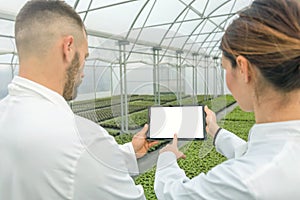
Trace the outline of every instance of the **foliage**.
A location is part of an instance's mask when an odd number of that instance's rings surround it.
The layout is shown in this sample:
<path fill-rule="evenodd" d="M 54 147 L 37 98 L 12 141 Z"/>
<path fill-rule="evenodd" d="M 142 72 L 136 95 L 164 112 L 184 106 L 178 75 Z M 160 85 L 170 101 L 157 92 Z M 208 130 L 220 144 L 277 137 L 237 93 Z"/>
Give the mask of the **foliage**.
<path fill-rule="evenodd" d="M 228 106 L 231 105 L 237 101 L 230 95 L 222 95 L 210 100 L 204 101 L 202 103 L 203 105 L 207 105 L 209 108 L 215 112 L 218 112 L 222 110 Z"/>
<path fill-rule="evenodd" d="M 128 133 L 122 133 L 122 134 L 115 136 L 115 139 L 118 144 L 124 144 L 130 142 L 131 142 L 132 138 L 134 134 Z"/>
<path fill-rule="evenodd" d="M 148 122 L 148 110 L 141 110 L 143 111 L 136 112 L 129 115 L 128 116 L 128 128 L 131 130 L 141 128 L 145 124 Z M 100 123 L 101 126 L 110 128 L 121 129 L 121 117 L 117 117 L 110 120 L 108 120 L 101 122 Z"/>
<path fill-rule="evenodd" d="M 157 199 L 155 194 L 154 191 L 154 180 L 156 167 L 152 167 L 154 168 L 150 169 L 143 174 L 142 174 L 136 178 L 135 179 L 135 183 L 143 186 L 145 195 L 147 200 L 153 200 Z"/>
<path fill-rule="evenodd" d="M 226 120 L 235 121 L 249 121 L 254 122 L 255 120 L 254 113 L 249 112 L 247 113 L 243 111 L 242 111 L 240 107 L 236 107 L 233 112 L 229 113 L 224 119 Z"/>
<path fill-rule="evenodd" d="M 115 137 L 116 136 L 120 134 L 120 130 L 107 128 L 105 130 L 111 135 Z"/>
<path fill-rule="evenodd" d="M 89 111 L 101 108 L 110 107 L 114 105 L 119 105 L 121 101 L 121 97 L 118 95 L 115 96 L 102 98 L 100 98 L 87 100 L 71 102 L 70 101 L 70 105 L 74 113 L 77 113 L 85 111 Z M 131 102 L 144 99 L 143 98 L 143 96 L 137 95 L 132 95 L 128 96 L 128 102 Z"/>
<path fill-rule="evenodd" d="M 146 123 L 148 122 L 148 112 L 147 107 L 151 105 L 150 103 L 146 101 L 145 104 L 145 109 L 138 112 L 134 112 L 134 113 L 128 115 L 128 128 L 131 130 L 135 129 L 140 128 Z M 225 96 L 220 96 L 214 99 L 208 100 L 209 101 L 205 101 L 202 103 L 209 106 L 213 111 L 217 112 L 234 103 L 235 101 L 231 95 L 223 95 Z M 110 120 L 108 120 L 100 122 L 100 125 L 107 128 L 111 128 L 120 129 L 121 127 L 121 117 L 117 117 Z M 183 106 L 184 105 L 191 105 L 193 100 L 193 99 L 189 97 L 185 97 L 182 101 Z M 177 101 L 173 101 L 163 105 L 177 105 Z M 143 101 L 138 101 L 137 103 L 133 102 L 134 104 L 139 105 L 139 103 L 143 103 Z"/>

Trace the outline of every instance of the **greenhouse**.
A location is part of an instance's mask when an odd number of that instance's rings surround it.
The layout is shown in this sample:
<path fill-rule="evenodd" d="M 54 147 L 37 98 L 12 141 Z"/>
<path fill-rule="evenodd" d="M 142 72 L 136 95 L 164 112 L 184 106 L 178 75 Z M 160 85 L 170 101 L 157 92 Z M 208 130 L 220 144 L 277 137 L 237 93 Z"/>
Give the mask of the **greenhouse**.
<path fill-rule="evenodd" d="M 224 1 L 211 0 L 203 1 L 183 1 L 179 0 L 147 1 L 140 0 L 136 1 L 88 1 L 72 0 L 67 2 L 79 13 L 87 29 L 90 55 L 86 61 L 84 70 L 85 78 L 79 89 L 79 95 L 72 103 L 76 112 L 80 110 L 75 102 L 86 100 L 95 100 L 100 98 L 120 96 L 114 101 L 120 101 L 120 107 L 124 117 L 122 131 L 128 131 L 128 103 L 132 95 L 138 94 L 153 95 L 155 104 L 160 105 L 164 94 L 174 94 L 178 104 L 182 104 L 183 97 L 187 95 L 192 99 L 192 103 L 196 103 L 196 95 L 204 95 L 206 99 L 210 95 L 216 96 L 230 93 L 229 92 L 224 81 L 224 71 L 220 66 L 220 60 L 221 54 L 219 49 L 220 39 L 231 20 L 235 18 L 236 13 L 251 3 L 251 1 L 228 0 Z M 0 38 L 1 42 L 0 51 L 0 99 L 7 95 L 7 85 L 18 72 L 18 56 L 15 45 L 14 36 L 14 21 L 17 13 L 25 1 L 16 0 L 7 2 L 2 2 L 0 10 Z M 87 116 L 89 112 L 81 115 Z"/>
<path fill-rule="evenodd" d="M 91 120 L 105 128 L 116 140 L 120 144 L 130 141 L 133 133 L 140 129 L 148 120 L 148 107 L 152 105 L 179 105 L 204 104 L 209 105 L 216 113 L 235 103 L 225 83 L 225 73 L 221 66 L 221 51 L 219 50 L 220 40 L 226 28 L 236 16 L 238 12 L 250 4 L 252 0 L 149 0 L 110 1 L 80 0 L 67 0 L 66 2 L 73 7 L 83 20 L 88 36 L 89 57 L 86 59 L 84 71 L 85 76 L 79 89 L 77 98 L 69 102 L 74 113 Z M 14 35 L 14 26 L 17 13 L 26 1 L 21 0 L 1 1 L 0 15 L 0 99 L 4 98 L 8 92 L 7 86 L 19 72 L 19 64 Z M 196 171 L 189 172 L 191 177 L 199 171 L 205 171 L 223 160 L 213 152 L 208 154 L 212 149 L 211 138 L 204 142 L 196 142 L 181 145 L 191 151 L 196 150 L 200 146 L 202 150 L 196 158 L 190 157 L 186 160 L 185 169 L 191 168 L 197 159 L 210 159 L 211 163 L 202 167 L 197 167 Z M 143 185 L 147 199 L 156 199 L 153 189 L 154 176 L 152 167 L 155 162 L 144 159 L 140 163 L 143 172 L 135 178 L 136 183 Z M 162 141 L 157 145 L 151 148 L 150 153 L 157 157 L 156 151 L 169 141 Z M 254 117 L 247 118 L 252 125 Z M 247 122 L 245 129 L 249 128 Z M 227 117 L 232 120 L 231 116 Z"/>
<path fill-rule="evenodd" d="M 248 141 L 248 132 L 255 123 L 254 114 L 244 112 L 233 97 L 226 83 L 226 70 L 221 66 L 222 50 L 220 50 L 221 39 L 228 26 L 238 17 L 238 13 L 248 8 L 254 0 L 65 0 L 79 15 L 86 29 L 89 55 L 84 62 L 84 78 L 78 89 L 78 93 L 75 99 L 67 101 L 68 106 L 76 115 L 92 121 L 105 129 L 120 146 L 132 141 L 135 133 L 139 132 L 145 124 L 149 123 L 149 107 L 154 106 L 164 106 L 207 105 L 216 115 L 218 124 L 223 128 L 235 133 L 244 140 Z M 27 1 L 23 0 L 14 0 L 8 1 L 0 0 L 0 103 L 10 93 L 8 88 L 13 79 L 19 74 L 19 59 L 15 39 L 15 23 L 17 15 L 20 10 Z M 178 159 L 178 166 L 184 170 L 187 177 L 191 179 L 202 173 L 207 173 L 214 167 L 228 159 L 216 151 L 214 147 L 215 139 L 208 135 L 204 140 L 183 140 L 178 142 L 179 149 L 186 155 L 186 159 Z M 154 187 L 156 164 L 160 150 L 170 142 L 170 140 L 159 140 L 157 144 L 148 149 L 144 157 L 137 159 L 137 163 L 140 171 L 132 177 L 135 185 L 141 185 L 146 199 L 157 199 Z"/>

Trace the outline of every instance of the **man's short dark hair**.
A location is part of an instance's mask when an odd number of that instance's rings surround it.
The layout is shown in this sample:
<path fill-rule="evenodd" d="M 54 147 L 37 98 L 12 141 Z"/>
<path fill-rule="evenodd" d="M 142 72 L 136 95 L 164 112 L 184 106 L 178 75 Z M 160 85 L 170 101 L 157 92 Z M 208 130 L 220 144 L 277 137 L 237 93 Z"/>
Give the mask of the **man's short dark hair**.
<path fill-rule="evenodd" d="M 74 34 L 74 37 L 76 37 L 76 32 L 85 30 L 84 25 L 80 17 L 72 7 L 63 1 L 53 0 L 33 0 L 27 2 L 17 15 L 15 25 L 15 37 L 17 46 L 19 53 L 23 51 L 24 53 L 31 52 L 39 53 L 40 52 L 47 49 L 49 45 L 53 44 L 53 35 L 57 32 L 64 35 L 69 34 Z M 77 37 L 81 35 L 77 33 Z"/>

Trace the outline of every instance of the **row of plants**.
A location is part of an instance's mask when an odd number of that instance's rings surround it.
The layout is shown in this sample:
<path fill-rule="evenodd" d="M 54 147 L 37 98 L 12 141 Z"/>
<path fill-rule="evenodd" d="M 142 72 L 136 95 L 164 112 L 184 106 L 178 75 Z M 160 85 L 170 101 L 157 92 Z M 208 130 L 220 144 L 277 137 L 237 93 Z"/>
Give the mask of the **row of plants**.
<path fill-rule="evenodd" d="M 141 127 L 148 122 L 148 107 L 151 106 L 151 105 L 144 102 L 145 101 L 140 101 L 141 104 L 145 104 L 145 106 L 143 110 L 137 112 L 133 112 L 133 113 L 128 115 L 128 128 L 129 130 L 133 130 L 137 129 Z M 121 122 L 122 118 L 121 117 L 117 117 L 109 120 L 103 121 L 102 120 L 99 124 L 104 127 L 107 128 L 121 129 Z M 184 96 L 186 97 L 182 100 L 187 104 L 190 105 L 190 98 L 187 96 Z M 164 104 L 161 105 L 177 105 L 177 101 L 172 101 Z M 150 96 L 148 99 L 149 100 Z"/>
<path fill-rule="evenodd" d="M 161 94 L 160 96 L 160 100 L 161 104 L 163 104 L 167 102 L 176 100 L 177 98 L 175 94 Z M 155 96 L 153 95 L 142 95 L 140 96 L 144 99 L 143 100 L 147 101 L 151 101 L 154 102 L 155 100 Z"/>
<path fill-rule="evenodd" d="M 238 108 L 235 108 L 234 112 L 232 112 L 226 115 L 224 119 L 226 120 L 235 121 L 249 121 L 253 122 L 255 121 L 255 117 L 253 113 L 246 113 L 243 111 L 242 111 L 240 107 L 236 107 Z"/>
<path fill-rule="evenodd" d="M 97 109 L 114 106 L 115 105 L 120 105 L 121 100 L 121 96 L 117 94 L 117 96 L 93 99 L 80 101 L 70 102 L 70 105 L 74 113 L 79 114 L 80 114 L 85 111 L 91 111 Z M 153 102 L 154 105 L 155 97 L 152 95 L 138 95 L 134 94 L 132 95 L 128 95 L 127 100 L 128 102 L 143 101 Z M 172 93 L 173 94 L 161 94 L 160 97 L 160 104 L 164 104 L 171 101 L 175 101 L 177 99 L 176 95 Z M 181 98 L 185 98 L 189 97 L 189 95 L 185 95 Z M 205 98 L 201 96 L 200 98 Z"/>
<path fill-rule="evenodd" d="M 87 118 L 97 123 L 106 120 L 111 119 L 113 118 L 121 115 L 121 108 L 120 104 L 118 105 L 114 105 L 110 107 L 107 107 L 90 110 L 81 112 L 78 112 L 77 115 Z M 153 102 L 137 100 L 138 101 L 135 101 L 129 102 L 128 107 L 128 114 L 133 113 L 138 111 L 147 109 L 150 106 L 154 104 Z"/>
<path fill-rule="evenodd" d="M 212 110 L 215 112 L 218 112 L 231 105 L 235 103 L 236 101 L 233 97 L 232 95 L 222 95 L 217 97 L 212 100 L 208 100 L 201 102 L 201 104 L 206 105 Z"/>
<path fill-rule="evenodd" d="M 223 95 L 216 98 L 206 101 L 202 102 L 198 102 L 201 104 L 206 105 L 214 111 L 217 112 L 234 103 L 235 102 L 234 98 L 230 95 Z M 131 130 L 137 129 L 143 126 L 144 124 L 148 122 L 148 111 L 145 107 L 145 110 L 133 113 L 128 116 L 128 128 Z M 113 119 L 100 122 L 100 125 L 107 128 L 111 128 L 120 129 L 121 127 L 121 117 L 116 117 L 118 118 L 113 118 Z M 192 98 L 191 98 L 185 97 L 187 98 L 182 99 L 182 105 L 192 105 Z M 173 101 L 161 105 L 167 105 L 165 106 L 174 105 L 172 106 L 177 105 L 177 101 Z"/>
<path fill-rule="evenodd" d="M 117 97 L 109 97 L 93 99 L 85 100 L 70 102 L 70 105 L 74 113 L 76 113 L 89 110 L 95 109 L 97 107 L 101 107 L 110 106 L 112 102 L 112 98 L 117 98 L 120 96 L 115 96 Z"/>
<path fill-rule="evenodd" d="M 162 104 L 167 106 L 172 105 L 198 105 L 205 104 L 202 102 L 211 100 L 215 97 L 212 95 L 197 95 L 197 97 L 189 96 L 184 96 L 181 101 L 180 103 L 177 99 L 173 101 L 169 102 L 168 102 L 164 104 Z"/>
<path fill-rule="evenodd" d="M 128 126 L 129 130 L 132 130 L 137 129 L 141 127 L 146 123 L 147 123 L 148 110 L 142 110 L 128 115 Z M 121 129 L 121 117 L 117 117 L 112 119 L 104 121 L 99 123 L 102 127 L 108 128 Z"/>
<path fill-rule="evenodd" d="M 116 96 L 112 97 L 109 97 L 101 99 L 80 101 L 71 103 L 72 110 L 78 115 L 86 118 L 98 123 L 121 115 L 120 100 L 120 96 Z M 132 95 L 128 100 L 128 113 L 132 113 L 146 109 L 150 106 L 155 104 L 153 95 Z M 181 105 L 189 105 L 202 103 L 204 99 L 211 99 L 212 97 L 211 95 L 207 96 L 202 95 L 198 95 L 196 101 L 192 96 L 185 95 L 182 99 Z M 178 103 L 174 94 L 165 94 L 161 96 L 161 105 L 177 105 Z"/>
<path fill-rule="evenodd" d="M 208 139 L 204 141 L 193 141 L 184 146 L 180 150 L 184 152 L 186 156 L 186 159 L 177 160 L 179 165 L 185 172 L 188 178 L 192 178 L 202 173 L 206 173 L 215 166 L 221 163 L 227 159 L 217 152 L 216 152 L 212 144 L 212 138 L 208 136 Z M 244 112 L 237 106 L 231 113 L 227 114 L 225 118 L 219 122 L 220 126 L 236 134 L 240 137 L 247 140 L 249 130 L 253 125 L 255 123 L 253 114 Z M 145 195 L 148 200 L 153 200 L 157 199 L 153 189 L 155 173 L 156 168 L 154 167 L 143 174 L 135 178 L 136 184 L 140 184 L 144 187 Z M 238 120 L 240 115 L 241 120 Z"/>
<path fill-rule="evenodd" d="M 123 144 L 128 142 L 132 140 L 133 134 L 131 133 L 124 133 L 120 134 L 121 117 L 113 117 L 120 115 L 120 105 L 116 105 L 111 107 L 106 107 L 99 109 L 79 113 L 78 115 L 93 120 L 94 122 L 98 122 L 101 126 L 105 127 L 108 132 L 113 136 L 119 144 Z M 129 130 L 136 130 L 141 128 L 144 124 L 148 123 L 148 107 L 154 104 L 153 102 L 145 100 L 152 100 L 153 96 L 149 95 L 142 95 L 140 96 L 135 96 L 136 101 L 129 102 L 129 120 Z M 230 96 L 226 95 L 224 96 L 220 96 L 214 99 L 210 96 L 198 95 L 197 98 L 200 104 L 219 105 L 211 108 L 216 111 L 215 108 L 220 109 L 220 105 L 225 107 L 231 104 L 234 99 Z M 175 95 L 164 95 L 160 97 L 166 102 L 164 105 L 177 105 L 177 99 L 175 102 L 174 99 Z M 192 97 L 186 95 L 182 100 L 182 105 L 191 105 L 193 101 Z M 154 151 L 161 146 L 169 141 L 160 141 L 160 143 L 150 149 L 149 151 Z M 212 99 L 207 101 L 201 102 L 205 99 Z M 105 102 L 109 100 L 109 98 L 105 98 Z M 143 97 L 143 100 L 138 100 Z M 111 120 L 105 120 L 109 118 Z M 167 102 L 171 100 L 174 101 Z"/>
<path fill-rule="evenodd" d="M 102 98 L 93 99 L 80 101 L 70 102 L 70 105 L 73 111 L 73 112 L 77 113 L 85 111 L 89 111 L 89 110 L 102 108 L 120 104 L 121 100 L 121 96 L 119 95 L 115 96 Z M 128 102 L 137 101 L 137 100 L 141 100 L 144 98 L 140 95 L 134 95 L 136 94 L 128 96 Z"/>

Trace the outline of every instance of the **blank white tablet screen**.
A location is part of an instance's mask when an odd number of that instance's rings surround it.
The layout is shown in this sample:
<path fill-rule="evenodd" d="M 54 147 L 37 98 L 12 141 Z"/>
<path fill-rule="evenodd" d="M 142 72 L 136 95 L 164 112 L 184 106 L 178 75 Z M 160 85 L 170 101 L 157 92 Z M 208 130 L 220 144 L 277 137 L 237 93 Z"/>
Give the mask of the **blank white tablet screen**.
<path fill-rule="evenodd" d="M 174 134 L 177 133 L 178 138 L 194 139 L 204 139 L 205 135 L 204 134 L 204 128 L 203 121 L 204 123 L 203 114 L 203 106 L 180 106 L 176 107 L 150 107 L 150 138 L 173 138 Z"/>

